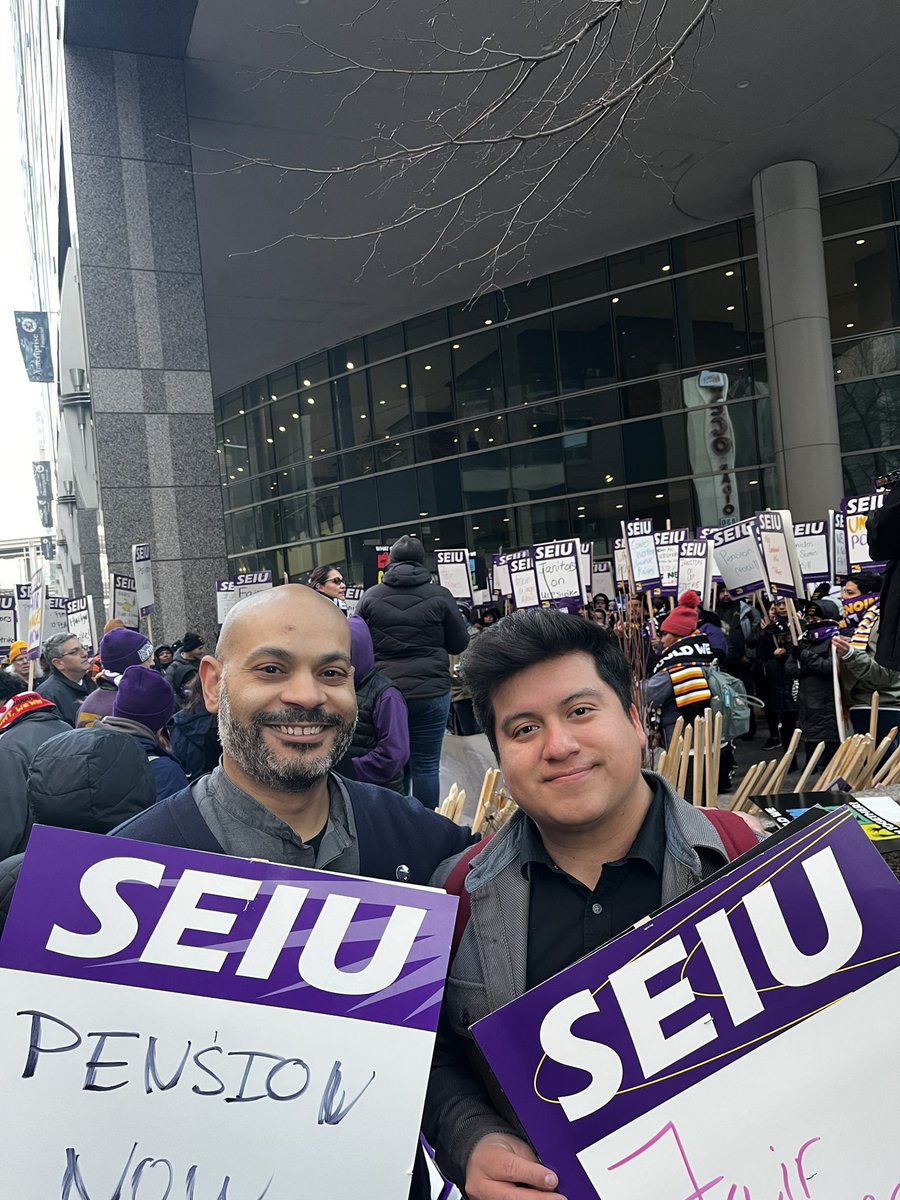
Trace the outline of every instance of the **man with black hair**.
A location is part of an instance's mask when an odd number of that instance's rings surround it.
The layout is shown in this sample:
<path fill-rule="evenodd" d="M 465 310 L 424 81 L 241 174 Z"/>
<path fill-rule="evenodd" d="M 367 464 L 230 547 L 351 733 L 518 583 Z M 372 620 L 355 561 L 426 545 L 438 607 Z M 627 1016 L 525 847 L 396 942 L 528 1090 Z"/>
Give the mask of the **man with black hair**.
<path fill-rule="evenodd" d="M 518 611 L 484 632 L 469 647 L 462 668 L 476 712 L 503 771 L 505 786 L 520 808 L 505 827 L 469 863 L 463 891 L 472 908 L 451 967 L 425 1111 L 424 1128 L 443 1170 L 473 1200 L 513 1200 L 530 1195 L 556 1195 L 557 1176 L 537 1161 L 506 1101 L 477 1057 L 468 1027 L 551 976 L 695 885 L 757 839 L 737 815 L 692 808 L 659 775 L 641 769 L 646 734 L 632 700 L 632 674 L 615 637 L 590 622 L 550 609 Z M 431 882 L 453 884 L 459 863 L 447 862 Z"/>

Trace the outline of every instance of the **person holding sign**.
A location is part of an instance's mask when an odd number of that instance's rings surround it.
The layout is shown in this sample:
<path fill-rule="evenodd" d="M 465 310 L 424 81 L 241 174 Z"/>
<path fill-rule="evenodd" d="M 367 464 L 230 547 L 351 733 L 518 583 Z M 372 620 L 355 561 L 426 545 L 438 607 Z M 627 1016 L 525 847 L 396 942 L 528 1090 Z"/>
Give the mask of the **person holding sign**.
<path fill-rule="evenodd" d="M 515 612 L 473 640 L 462 667 L 479 717 L 519 811 L 471 862 L 460 894 L 471 906 L 450 971 L 423 1124 L 442 1170 L 473 1200 L 501 1200 L 556 1195 L 556 1175 L 538 1162 L 509 1107 L 473 1051 L 470 1026 L 671 901 L 757 841 L 747 825 L 736 815 L 692 808 L 660 776 L 641 770 L 645 734 L 631 695 L 632 674 L 615 637 L 587 621 L 553 610 Z M 459 866 L 447 862 L 433 881 L 451 884 Z"/>
<path fill-rule="evenodd" d="M 900 706 L 900 672 L 880 665 L 877 659 L 881 623 L 878 596 L 881 581 L 878 576 L 861 573 L 846 579 L 841 592 L 846 628 L 831 641 L 840 664 L 841 681 L 848 694 L 850 705 L 871 706 L 873 692 L 878 691 L 881 705 Z"/>

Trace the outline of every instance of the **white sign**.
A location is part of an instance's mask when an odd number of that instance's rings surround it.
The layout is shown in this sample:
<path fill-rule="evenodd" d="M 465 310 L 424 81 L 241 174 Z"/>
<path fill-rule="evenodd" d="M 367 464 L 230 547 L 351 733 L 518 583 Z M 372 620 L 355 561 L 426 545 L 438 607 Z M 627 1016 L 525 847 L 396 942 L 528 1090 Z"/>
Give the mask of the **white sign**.
<path fill-rule="evenodd" d="M 8 649 L 16 639 L 17 624 L 16 601 L 13 594 L 0 594 L 0 645 Z"/>
<path fill-rule="evenodd" d="M 683 542 L 679 547 L 676 589 L 679 596 L 686 591 L 693 591 L 701 597 L 701 603 L 708 608 L 713 608 L 712 551 L 712 542 L 707 539 Z"/>
<path fill-rule="evenodd" d="M 750 519 L 713 532 L 714 550 L 714 559 L 727 590 L 736 596 L 743 596 L 761 590 L 770 591 L 757 541 L 755 520 Z"/>
<path fill-rule="evenodd" d="M 538 593 L 540 601 L 562 600 L 580 598 L 582 594 L 579 566 L 579 543 L 575 541 L 557 541 L 543 544 L 536 544 L 533 548 L 534 567 L 538 582 Z"/>
<path fill-rule="evenodd" d="M 625 546 L 625 538 L 616 538 L 614 544 L 614 566 L 616 585 L 621 591 L 633 592 L 634 588 L 630 573 L 630 566 Z"/>
<path fill-rule="evenodd" d="M 272 574 L 271 570 L 235 574 L 232 578 L 235 596 L 234 604 L 250 595 L 270 589 L 273 585 Z"/>
<path fill-rule="evenodd" d="M 364 593 L 365 589 L 361 587 L 348 585 L 345 590 L 344 600 L 346 607 L 348 617 L 355 615 L 356 611 Z"/>
<path fill-rule="evenodd" d="M 154 593 L 151 556 L 151 548 L 149 544 L 137 544 L 132 546 L 132 559 L 138 606 L 140 617 L 148 617 L 152 615 L 154 610 Z"/>
<path fill-rule="evenodd" d="M 652 590 L 660 585 L 661 578 L 652 519 L 636 519 L 621 523 L 622 532 L 629 564 L 629 572 L 636 592 Z"/>
<path fill-rule="evenodd" d="M 56 634 L 68 632 L 67 603 L 65 598 L 48 595 L 45 600 L 46 611 L 44 616 L 43 635 L 43 642 Z"/>
<path fill-rule="evenodd" d="M 234 582 L 230 579 L 216 581 L 217 622 L 220 626 L 224 623 L 227 616 L 236 601 Z"/>
<path fill-rule="evenodd" d="M 517 608 L 522 609 L 538 607 L 540 603 L 538 592 L 537 579 L 535 574 L 531 549 L 526 549 L 508 554 L 508 562 L 512 587 L 513 598 Z"/>
<path fill-rule="evenodd" d="M 613 563 L 609 560 L 594 560 L 591 567 L 592 589 L 593 596 L 604 595 L 611 601 L 615 593 L 615 582 L 613 572 Z"/>
<path fill-rule="evenodd" d="M 690 531 L 685 528 L 658 530 L 654 535 L 661 582 L 659 590 L 660 594 L 674 596 L 682 593 L 677 584 L 679 547 L 690 539 Z"/>
<path fill-rule="evenodd" d="M 469 568 L 470 552 L 464 548 L 458 549 L 446 549 L 434 551 L 439 583 L 449 590 L 454 599 L 472 604 L 473 600 L 471 576 Z"/>
<path fill-rule="evenodd" d="M 593 548 L 591 542 L 579 542 L 579 573 L 581 584 L 581 594 L 583 602 L 587 603 L 592 591 L 592 556 Z"/>
<path fill-rule="evenodd" d="M 407 1200 L 453 927 L 455 900 L 440 891 L 38 826 L 32 835 L 0 949 L 0 1085 L 8 1118 L 0 1129 L 0 1144 L 9 1200 L 293 1200 L 304 1197 Z"/>
<path fill-rule="evenodd" d="M 110 581 L 110 605 L 111 619 L 121 620 L 125 626 L 137 630 L 139 626 L 139 613 L 137 601 L 136 584 L 133 577 L 116 573 L 112 573 Z"/>
<path fill-rule="evenodd" d="M 78 638 L 91 655 L 96 653 L 99 647 L 95 625 L 92 598 L 88 596 L 67 600 L 66 605 L 66 610 L 69 632 Z"/>
<path fill-rule="evenodd" d="M 31 587 L 30 583 L 20 583 L 15 585 L 16 615 L 17 620 L 18 640 L 27 640 L 28 620 L 30 605 Z"/>
<path fill-rule="evenodd" d="M 846 533 L 846 517 L 842 510 L 829 510 L 831 561 L 834 573 L 830 580 L 836 583 L 849 574 Z"/>
<path fill-rule="evenodd" d="M 35 660 L 39 658 L 44 638 L 43 631 L 46 607 L 46 600 L 43 570 L 39 567 L 32 577 L 30 587 L 29 612 L 27 626 L 28 655 L 30 660 Z"/>
<path fill-rule="evenodd" d="M 849 573 L 881 570 L 885 564 L 874 561 L 869 553 L 867 526 L 869 515 L 882 507 L 887 491 L 880 491 L 867 496 L 846 498 L 841 503 L 846 522 L 845 530 Z"/>
<path fill-rule="evenodd" d="M 492 591 L 502 597 L 512 597 L 512 586 L 508 562 L 509 554 L 494 555 L 493 561 L 492 582 Z"/>
<path fill-rule="evenodd" d="M 808 584 L 831 580 L 829 551 L 830 535 L 830 522 L 822 521 L 795 523 L 793 529 L 796 552 L 804 583 Z"/>
<path fill-rule="evenodd" d="M 789 597 L 801 597 L 804 593 L 803 578 L 793 536 L 793 522 L 789 510 L 767 510 L 757 514 L 756 521 L 765 568 L 765 573 L 773 593 Z"/>

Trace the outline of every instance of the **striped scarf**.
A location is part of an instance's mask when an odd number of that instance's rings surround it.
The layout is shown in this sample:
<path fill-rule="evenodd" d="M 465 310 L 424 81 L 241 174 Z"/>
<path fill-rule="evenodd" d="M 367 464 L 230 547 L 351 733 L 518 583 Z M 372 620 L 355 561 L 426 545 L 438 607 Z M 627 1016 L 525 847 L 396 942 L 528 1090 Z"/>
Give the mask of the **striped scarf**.
<path fill-rule="evenodd" d="M 677 641 L 663 653 L 655 672 L 666 672 L 671 679 L 676 707 L 683 708 L 693 705 L 708 705 L 711 701 L 711 693 L 703 667 L 715 667 L 715 659 L 712 648 L 704 635 L 694 634 Z"/>
<path fill-rule="evenodd" d="M 867 651 L 869 641 L 873 627 L 879 616 L 880 610 L 878 603 L 867 609 L 864 615 L 850 637 L 850 645 L 856 651 Z"/>

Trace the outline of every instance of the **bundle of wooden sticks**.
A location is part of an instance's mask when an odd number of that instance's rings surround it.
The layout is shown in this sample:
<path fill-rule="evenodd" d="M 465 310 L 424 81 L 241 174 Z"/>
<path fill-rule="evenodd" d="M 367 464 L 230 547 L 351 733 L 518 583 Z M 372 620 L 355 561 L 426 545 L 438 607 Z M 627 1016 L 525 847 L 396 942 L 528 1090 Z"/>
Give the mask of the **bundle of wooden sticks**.
<path fill-rule="evenodd" d="M 489 768 L 485 774 L 482 786 L 471 827 L 473 833 L 495 832 L 505 824 L 517 807 L 514 802 L 500 786 L 500 770 Z M 437 812 L 460 824 L 465 804 L 466 792 L 453 783 L 447 796 L 438 808 Z"/>

